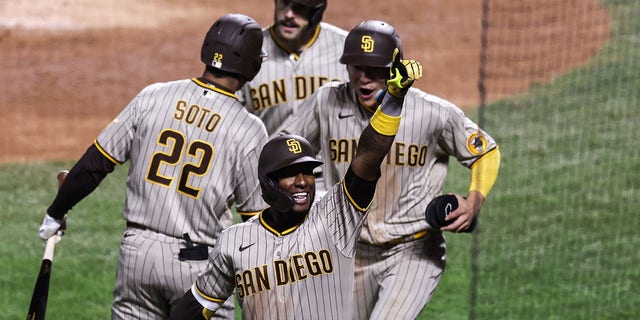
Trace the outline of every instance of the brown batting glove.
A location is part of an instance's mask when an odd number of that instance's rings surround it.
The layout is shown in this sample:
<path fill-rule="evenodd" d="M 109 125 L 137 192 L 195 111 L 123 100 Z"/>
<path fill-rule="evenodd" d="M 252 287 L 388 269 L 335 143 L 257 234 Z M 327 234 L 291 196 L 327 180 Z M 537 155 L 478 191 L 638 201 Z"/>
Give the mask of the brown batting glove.
<path fill-rule="evenodd" d="M 407 91 L 412 86 L 414 81 L 420 79 L 423 73 L 422 66 L 418 61 L 412 60 L 404 60 L 400 58 L 399 49 L 395 48 L 393 53 L 392 64 L 390 68 L 390 79 L 387 80 L 388 90 L 391 94 L 397 98 L 403 98 Z"/>

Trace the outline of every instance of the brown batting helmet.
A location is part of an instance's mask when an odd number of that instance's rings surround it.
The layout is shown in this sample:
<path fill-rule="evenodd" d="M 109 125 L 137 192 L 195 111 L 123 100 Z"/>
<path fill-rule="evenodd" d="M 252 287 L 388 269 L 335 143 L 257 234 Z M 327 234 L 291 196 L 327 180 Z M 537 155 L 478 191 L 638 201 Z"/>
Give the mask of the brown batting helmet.
<path fill-rule="evenodd" d="M 231 73 L 239 75 L 248 81 L 252 80 L 261 68 L 262 61 L 266 54 L 262 50 L 263 38 L 261 28 L 257 22 L 252 18 L 243 14 L 228 14 L 219 18 L 211 27 L 207 33 L 204 40 L 201 51 L 201 61 L 206 65 Z"/>
<path fill-rule="evenodd" d="M 313 149 L 309 142 L 304 138 L 300 136 L 287 134 L 276 137 L 267 142 L 263 148 L 259 158 L 258 173 L 263 199 L 272 207 L 280 211 L 287 211 L 294 205 L 294 201 L 290 194 L 280 191 L 278 187 L 278 182 L 272 174 L 280 170 L 295 164 L 307 164 L 311 169 L 319 166 L 323 163 L 316 159 Z"/>
<path fill-rule="evenodd" d="M 393 52 L 396 47 L 400 50 L 400 58 L 402 58 L 402 45 L 401 40 L 394 27 L 383 21 L 372 20 L 362 22 L 352 29 L 346 37 L 343 53 L 340 59 L 341 63 L 349 65 L 355 65 L 375 67 L 390 67 L 392 63 Z"/>
<path fill-rule="evenodd" d="M 303 5 L 307 7 L 311 8 L 310 16 L 308 18 L 310 27 L 315 27 L 321 22 L 323 14 L 326 9 L 327 5 L 327 0 L 291 0 L 291 2 Z"/>

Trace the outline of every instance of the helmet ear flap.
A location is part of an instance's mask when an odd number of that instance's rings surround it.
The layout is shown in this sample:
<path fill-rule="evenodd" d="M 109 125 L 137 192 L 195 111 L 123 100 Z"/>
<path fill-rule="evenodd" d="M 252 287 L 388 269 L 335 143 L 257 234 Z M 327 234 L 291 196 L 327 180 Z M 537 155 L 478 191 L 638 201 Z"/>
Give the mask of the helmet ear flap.
<path fill-rule="evenodd" d="M 311 10 L 308 16 L 309 28 L 315 28 L 322 20 L 323 14 L 327 7 L 327 0 L 291 0 L 291 2 L 302 5 L 311 9 Z"/>
<path fill-rule="evenodd" d="M 309 17 L 309 26 L 314 27 L 316 27 L 322 20 L 323 14 L 326 8 L 326 3 L 323 3 L 316 7 L 312 9 L 312 10 Z"/>
<path fill-rule="evenodd" d="M 278 211 L 288 211 L 292 208 L 295 203 L 293 197 L 287 193 L 283 192 L 279 189 L 277 185 L 277 181 L 263 174 L 259 175 L 260 184 L 262 192 L 262 198 L 273 208 Z"/>

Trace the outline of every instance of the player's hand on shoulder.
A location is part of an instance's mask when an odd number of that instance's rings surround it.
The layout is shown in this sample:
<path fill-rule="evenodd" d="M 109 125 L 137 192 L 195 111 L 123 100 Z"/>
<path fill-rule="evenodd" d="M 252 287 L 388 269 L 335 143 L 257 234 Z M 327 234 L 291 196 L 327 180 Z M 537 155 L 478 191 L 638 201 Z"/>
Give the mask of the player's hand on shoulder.
<path fill-rule="evenodd" d="M 57 219 L 52 217 L 46 212 L 38 231 L 40 238 L 45 241 L 47 240 L 55 234 L 57 234 L 61 237 L 66 229 L 66 220 L 67 216 L 66 215 L 61 219 Z"/>

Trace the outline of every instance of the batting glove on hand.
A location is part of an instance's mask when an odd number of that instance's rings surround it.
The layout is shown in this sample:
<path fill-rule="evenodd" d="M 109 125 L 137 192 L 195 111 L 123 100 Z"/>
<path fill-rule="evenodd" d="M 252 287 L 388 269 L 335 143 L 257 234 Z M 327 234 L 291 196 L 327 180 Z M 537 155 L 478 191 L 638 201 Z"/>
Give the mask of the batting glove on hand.
<path fill-rule="evenodd" d="M 412 86 L 414 81 L 420 79 L 423 73 L 422 66 L 418 61 L 412 60 L 404 60 L 400 58 L 399 49 L 395 48 L 393 53 L 392 64 L 390 70 L 390 78 L 387 82 L 389 92 L 397 98 L 403 98 L 407 91 Z"/>
<path fill-rule="evenodd" d="M 66 215 L 61 219 L 56 219 L 52 217 L 47 213 L 46 213 L 42 223 L 39 229 L 39 235 L 42 240 L 46 241 L 55 234 L 57 234 L 61 237 L 63 235 L 66 228 Z"/>

